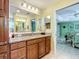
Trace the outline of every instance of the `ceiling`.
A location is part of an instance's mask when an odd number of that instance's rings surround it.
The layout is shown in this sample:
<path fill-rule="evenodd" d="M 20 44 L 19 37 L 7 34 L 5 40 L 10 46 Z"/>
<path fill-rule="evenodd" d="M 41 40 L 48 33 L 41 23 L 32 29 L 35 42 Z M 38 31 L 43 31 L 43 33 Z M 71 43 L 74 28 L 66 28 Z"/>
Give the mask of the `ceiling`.
<path fill-rule="evenodd" d="M 32 5 L 41 9 L 43 9 L 47 7 L 49 5 L 56 1 L 57 0 L 10 0 L 10 3 L 13 4 L 17 3 L 18 4 L 21 2 L 26 2 Z"/>
<path fill-rule="evenodd" d="M 47 6 L 51 4 L 55 1 L 57 0 L 26 0 L 27 2 L 41 9 L 43 9 L 47 7 Z"/>
<path fill-rule="evenodd" d="M 57 11 L 57 21 L 61 22 L 66 21 L 79 21 L 79 4 L 74 4 L 76 5 L 73 5 L 69 7 L 62 9 Z"/>
<path fill-rule="evenodd" d="M 32 13 L 29 12 L 24 10 L 23 11 L 21 7 L 19 8 L 19 5 L 21 5 L 22 3 L 25 3 L 29 5 L 29 4 L 32 5 L 33 7 L 39 8 L 39 10 L 42 10 L 45 9 L 48 6 L 54 2 L 58 0 L 10 0 L 10 16 L 16 14 L 16 12 L 17 10 L 20 10 L 20 14 L 27 15 L 28 13 L 30 13 L 30 16 L 36 15 Z M 17 6 L 18 6 L 18 7 Z M 20 8 L 21 8 L 21 9 Z"/>

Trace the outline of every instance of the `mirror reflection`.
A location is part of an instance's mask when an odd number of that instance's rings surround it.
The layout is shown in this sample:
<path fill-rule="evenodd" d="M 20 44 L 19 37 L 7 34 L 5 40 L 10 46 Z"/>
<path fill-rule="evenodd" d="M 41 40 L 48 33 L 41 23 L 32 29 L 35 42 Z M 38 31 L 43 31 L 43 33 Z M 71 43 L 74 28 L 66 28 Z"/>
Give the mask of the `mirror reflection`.
<path fill-rule="evenodd" d="M 11 4 L 10 8 L 10 12 L 9 21 L 9 32 L 13 33 L 11 32 L 18 32 L 16 33 L 21 32 L 45 32 L 47 30 L 49 33 L 50 29 L 50 23 L 51 19 L 50 21 L 50 16 L 42 17 L 40 19 L 40 14 L 37 14 L 30 12 L 24 10 L 13 6 Z"/>

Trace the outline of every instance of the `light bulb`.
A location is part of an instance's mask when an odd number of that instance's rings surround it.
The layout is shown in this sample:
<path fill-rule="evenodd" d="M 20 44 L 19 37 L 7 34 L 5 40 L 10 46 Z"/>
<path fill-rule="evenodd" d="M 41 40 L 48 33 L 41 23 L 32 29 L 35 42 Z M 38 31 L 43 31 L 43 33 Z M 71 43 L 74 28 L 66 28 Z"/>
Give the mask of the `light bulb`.
<path fill-rule="evenodd" d="M 31 9 L 31 7 L 32 6 L 28 5 L 28 9 Z"/>
<path fill-rule="evenodd" d="M 26 8 L 26 3 L 22 3 L 21 6 L 25 8 Z"/>
<path fill-rule="evenodd" d="M 36 11 L 38 11 L 38 8 L 36 8 Z"/>
<path fill-rule="evenodd" d="M 33 10 L 36 8 L 32 7 L 32 11 Z"/>
<path fill-rule="evenodd" d="M 19 10 L 15 11 L 19 13 L 21 11 Z"/>

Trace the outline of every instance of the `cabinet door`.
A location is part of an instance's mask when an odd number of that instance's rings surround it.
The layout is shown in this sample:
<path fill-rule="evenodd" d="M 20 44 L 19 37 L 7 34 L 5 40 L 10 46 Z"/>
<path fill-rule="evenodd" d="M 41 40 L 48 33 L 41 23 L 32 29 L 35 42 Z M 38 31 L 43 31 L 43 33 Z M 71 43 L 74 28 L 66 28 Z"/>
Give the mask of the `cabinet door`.
<path fill-rule="evenodd" d="M 5 28 L 4 23 L 4 17 L 0 17 L 0 42 L 6 41 L 4 39 L 4 26 Z"/>
<path fill-rule="evenodd" d="M 27 46 L 27 59 L 38 59 L 38 44 L 35 44 Z"/>
<path fill-rule="evenodd" d="M 0 16 L 8 16 L 9 17 L 8 13 L 9 15 L 9 0 L 0 0 Z"/>
<path fill-rule="evenodd" d="M 15 50 L 11 51 L 11 59 L 19 59 L 18 54 L 18 50 Z"/>
<path fill-rule="evenodd" d="M 9 37 L 9 23 L 8 18 L 5 18 L 4 23 L 4 37 L 5 35 L 4 41 L 8 41 Z"/>
<path fill-rule="evenodd" d="M 4 6 L 5 4 L 4 9 L 5 13 L 4 11 L 6 17 L 9 18 L 9 1 L 11 0 L 4 0 L 5 2 Z"/>
<path fill-rule="evenodd" d="M 50 52 L 51 46 L 51 37 L 46 37 L 46 54 Z"/>
<path fill-rule="evenodd" d="M 0 10 L 3 10 L 4 8 L 5 0 L 0 0 Z"/>
<path fill-rule="evenodd" d="M 0 42 L 3 42 L 9 39 L 8 35 L 9 37 L 9 32 L 7 31 L 9 31 L 8 27 L 8 23 L 9 13 L 9 0 L 0 0 Z M 2 16 L 3 16 L 3 17 L 2 18 Z"/>
<path fill-rule="evenodd" d="M 7 42 L 9 38 L 7 37 L 9 36 L 8 33 L 9 35 L 8 30 L 9 32 L 8 27 L 8 21 L 6 21 L 5 17 L 0 17 L 0 42 Z"/>
<path fill-rule="evenodd" d="M 40 42 L 39 45 L 39 57 L 41 57 L 45 55 L 45 40 L 44 40 Z"/>
<path fill-rule="evenodd" d="M 8 54 L 4 53 L 5 54 L 0 54 L 0 59 L 8 59 Z"/>
<path fill-rule="evenodd" d="M 26 59 L 26 47 L 18 49 L 18 55 L 19 59 Z"/>
<path fill-rule="evenodd" d="M 4 14 L 5 4 L 5 0 L 0 0 L 0 16 L 3 16 Z"/>

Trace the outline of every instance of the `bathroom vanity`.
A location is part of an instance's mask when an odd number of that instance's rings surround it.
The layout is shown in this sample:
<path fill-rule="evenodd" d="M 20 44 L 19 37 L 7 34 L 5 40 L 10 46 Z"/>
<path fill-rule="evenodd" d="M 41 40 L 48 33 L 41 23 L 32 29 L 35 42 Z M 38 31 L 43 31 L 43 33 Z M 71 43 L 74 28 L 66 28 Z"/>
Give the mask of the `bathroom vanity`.
<path fill-rule="evenodd" d="M 36 35 L 32 36 L 28 36 L 24 37 L 14 38 L 10 39 L 9 43 L 4 45 L 0 46 L 0 59 L 41 59 L 41 58 L 49 53 L 51 49 L 51 44 L 50 46 L 51 42 L 51 36 L 49 35 Z"/>
<path fill-rule="evenodd" d="M 29 39 L 27 36 L 23 41 L 16 41 L 10 42 L 10 47 L 9 45 L 10 51 L 9 49 L 10 55 L 10 59 L 39 59 L 43 57 L 44 56 L 49 53 L 51 48 L 50 49 L 51 44 L 50 46 L 51 41 L 51 37 L 48 35 L 43 35 L 37 36 L 38 35 L 31 37 L 30 35 Z"/>

